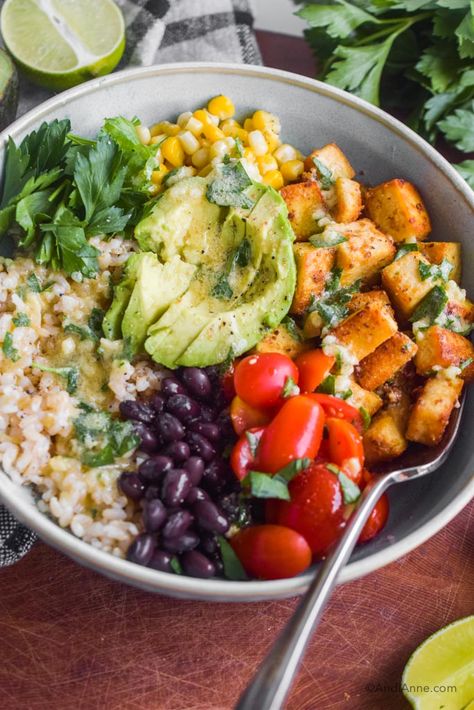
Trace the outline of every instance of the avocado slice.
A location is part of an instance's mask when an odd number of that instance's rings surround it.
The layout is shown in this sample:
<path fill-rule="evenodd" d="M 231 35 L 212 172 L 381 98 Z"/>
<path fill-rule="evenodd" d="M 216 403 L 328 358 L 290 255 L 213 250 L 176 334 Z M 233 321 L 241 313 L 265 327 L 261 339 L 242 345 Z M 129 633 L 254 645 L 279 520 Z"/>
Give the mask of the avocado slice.
<path fill-rule="evenodd" d="M 114 287 L 114 295 L 113 300 L 108 310 L 105 315 L 102 326 L 105 337 L 112 340 L 121 338 L 121 322 L 126 309 L 135 283 L 138 267 L 142 254 L 132 254 L 128 259 L 125 266 L 121 281 Z"/>

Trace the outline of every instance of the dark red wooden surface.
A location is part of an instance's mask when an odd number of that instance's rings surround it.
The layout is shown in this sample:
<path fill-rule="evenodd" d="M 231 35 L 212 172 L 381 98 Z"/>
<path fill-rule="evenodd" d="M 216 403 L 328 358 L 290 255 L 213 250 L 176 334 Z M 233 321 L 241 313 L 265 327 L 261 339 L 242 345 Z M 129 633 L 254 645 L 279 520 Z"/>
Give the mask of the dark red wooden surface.
<path fill-rule="evenodd" d="M 296 600 L 242 605 L 228 605 L 177 601 L 144 593 L 107 580 L 77 565 L 39 542 L 30 554 L 17 565 L 0 571 L 0 709 L 14 710 L 230 710 L 267 649 L 295 607 Z M 452 523 L 413 553 L 363 579 L 337 588 L 308 653 L 288 704 L 289 710 L 397 710 L 406 706 L 397 688 L 404 665 L 412 650 L 427 636 L 448 622 L 474 612 L 474 506 L 472 502 Z M 314 70 L 312 55 L 302 40 L 259 32 L 259 39 L 266 64 L 313 76 Z"/>

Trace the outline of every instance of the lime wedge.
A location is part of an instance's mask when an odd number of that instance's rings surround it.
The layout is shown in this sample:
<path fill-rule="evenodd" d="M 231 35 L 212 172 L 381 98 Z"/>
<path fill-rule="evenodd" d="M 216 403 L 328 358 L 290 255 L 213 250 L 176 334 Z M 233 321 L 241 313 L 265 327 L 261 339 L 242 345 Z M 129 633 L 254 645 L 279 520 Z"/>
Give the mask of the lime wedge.
<path fill-rule="evenodd" d="M 418 710 L 465 710 L 474 708 L 474 615 L 456 621 L 433 634 L 416 649 L 410 658 L 404 670 L 402 678 L 402 689 L 405 696 L 412 706 Z"/>
<path fill-rule="evenodd" d="M 6 47 L 18 64 L 32 81 L 53 90 L 62 90 L 94 77 L 110 73 L 119 62 L 125 47 L 125 26 L 121 11 L 112 0 L 6 0 L 2 8 L 0 21 L 1 31 Z"/>

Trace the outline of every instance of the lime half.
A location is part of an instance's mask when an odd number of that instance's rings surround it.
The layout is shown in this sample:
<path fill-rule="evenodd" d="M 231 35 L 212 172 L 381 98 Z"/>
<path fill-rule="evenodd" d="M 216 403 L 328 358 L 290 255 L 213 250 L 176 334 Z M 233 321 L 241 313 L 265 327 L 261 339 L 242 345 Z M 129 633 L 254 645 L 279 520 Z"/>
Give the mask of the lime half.
<path fill-rule="evenodd" d="M 418 710 L 474 710 L 474 615 L 456 621 L 433 634 L 416 649 L 410 658 L 404 670 L 402 678 L 402 690 L 408 701 Z"/>
<path fill-rule="evenodd" d="M 94 77 L 110 73 L 120 61 L 125 47 L 125 26 L 121 11 L 112 0 L 6 0 L 1 11 L 1 30 L 6 47 L 29 78 L 36 83 L 54 90 L 62 90 Z"/>

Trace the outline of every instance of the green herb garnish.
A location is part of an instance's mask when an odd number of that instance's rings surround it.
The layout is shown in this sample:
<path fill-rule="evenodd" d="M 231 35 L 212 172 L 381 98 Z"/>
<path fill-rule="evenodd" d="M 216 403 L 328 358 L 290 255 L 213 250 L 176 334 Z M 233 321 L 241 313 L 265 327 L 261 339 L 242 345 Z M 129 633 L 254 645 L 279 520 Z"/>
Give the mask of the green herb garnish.
<path fill-rule="evenodd" d="M 170 566 L 171 568 L 174 573 L 179 575 L 183 574 L 183 571 L 182 566 L 179 560 L 176 556 L 173 556 L 170 560 Z"/>
<path fill-rule="evenodd" d="M 227 579 L 238 581 L 243 581 L 248 579 L 247 575 L 240 561 L 228 541 L 222 536 L 217 537 L 224 569 L 224 574 Z"/>
<path fill-rule="evenodd" d="M 326 468 L 337 476 L 342 490 L 344 504 L 348 504 L 355 503 L 359 498 L 361 494 L 360 488 L 344 473 L 334 464 L 328 463 L 330 464 L 326 464 Z"/>
<path fill-rule="evenodd" d="M 370 425 L 371 423 L 371 416 L 365 407 L 361 406 L 360 405 L 359 410 L 359 411 L 361 415 L 364 431 L 366 431 Z"/>
<path fill-rule="evenodd" d="M 30 319 L 26 313 L 20 312 L 12 319 L 13 324 L 18 327 L 26 327 L 30 326 L 31 322 Z"/>
<path fill-rule="evenodd" d="M 335 382 L 336 378 L 334 374 L 329 374 L 320 384 L 317 388 L 317 392 L 331 395 L 335 396 Z"/>
<path fill-rule="evenodd" d="M 347 238 L 342 234 L 336 231 L 332 230 L 326 230 L 321 233 L 313 235 L 314 236 L 309 237 L 309 241 L 314 247 L 321 248 L 325 248 L 332 247 L 347 241 Z"/>
<path fill-rule="evenodd" d="M 257 451 L 260 439 L 261 438 L 257 434 L 250 431 L 246 431 L 246 436 L 252 456 L 255 458 Z"/>
<path fill-rule="evenodd" d="M 347 306 L 354 292 L 358 291 L 360 287 L 360 280 L 348 287 L 340 287 L 340 279 L 342 271 L 340 268 L 335 268 L 331 272 L 325 286 L 325 290 L 321 296 L 317 297 L 312 296 L 307 312 L 317 311 L 325 326 L 329 328 L 333 328 L 346 317 L 349 313 Z"/>
<path fill-rule="evenodd" d="M 403 243 L 398 249 L 394 258 L 394 262 L 404 256 L 408 253 L 419 251 L 417 243 Z"/>
<path fill-rule="evenodd" d="M 215 298 L 223 300 L 227 300 L 231 299 L 233 295 L 233 291 L 228 281 L 228 278 L 226 274 L 221 275 L 211 291 L 211 295 Z"/>
<path fill-rule="evenodd" d="M 206 194 L 209 202 L 222 206 L 226 206 L 246 208 L 251 208 L 254 204 L 248 195 L 245 194 L 245 190 L 252 185 L 252 181 L 246 172 L 244 167 L 240 161 L 231 161 L 229 164 L 219 166 L 217 177 L 209 184 Z"/>
<path fill-rule="evenodd" d="M 18 351 L 13 345 L 13 339 L 11 333 L 7 332 L 4 337 L 2 346 L 2 350 L 5 356 L 13 362 L 17 362 L 20 358 Z"/>
<path fill-rule="evenodd" d="M 302 334 L 299 329 L 294 320 L 290 316 L 286 316 L 282 321 L 282 325 L 283 325 L 294 340 L 298 342 L 302 342 L 303 340 Z"/>
<path fill-rule="evenodd" d="M 251 496 L 258 498 L 275 498 L 285 500 L 290 500 L 290 496 L 288 488 L 288 483 L 300 472 L 309 466 L 311 462 L 310 459 L 304 458 L 300 459 L 296 459 L 280 470 L 273 475 L 267 473 L 256 471 L 250 471 L 242 482 L 243 489 L 248 489 Z"/>
<path fill-rule="evenodd" d="M 445 258 L 444 257 L 440 265 L 432 264 L 426 264 L 420 261 L 418 265 L 420 277 L 423 280 L 430 278 L 435 280 L 439 279 L 445 282 L 449 281 L 449 276 L 453 268 L 453 266 L 450 261 Z"/>
<path fill-rule="evenodd" d="M 318 174 L 318 178 L 320 183 L 323 190 L 329 190 L 334 184 L 335 180 L 333 176 L 332 171 L 323 163 L 316 157 L 313 157 L 312 160 L 316 168 Z"/>
<path fill-rule="evenodd" d="M 432 323 L 443 311 L 448 301 L 448 297 L 445 289 L 440 286 L 436 285 L 427 294 L 418 305 L 410 318 L 411 323 L 426 318 Z"/>
<path fill-rule="evenodd" d="M 79 370 L 75 367 L 50 367 L 33 361 L 32 366 L 33 367 L 47 373 L 55 374 L 66 380 L 66 389 L 69 394 L 72 395 L 77 391 L 79 382 Z"/>
<path fill-rule="evenodd" d="M 286 377 L 285 383 L 283 387 L 281 396 L 285 399 L 300 394 L 300 389 L 296 384 L 292 377 Z"/>
<path fill-rule="evenodd" d="M 85 410 L 82 406 L 82 413 L 73 421 L 76 437 L 83 447 L 81 459 L 84 464 L 90 467 L 96 467 L 113 463 L 117 457 L 118 458 L 134 448 L 140 443 L 140 437 L 135 431 L 132 422 L 115 419 L 107 412 L 96 410 L 87 405 Z"/>

